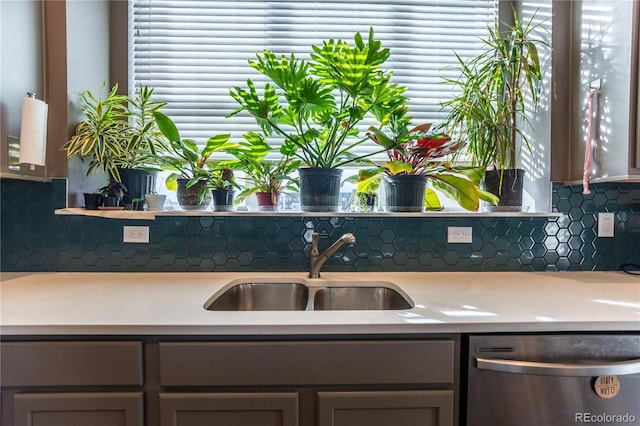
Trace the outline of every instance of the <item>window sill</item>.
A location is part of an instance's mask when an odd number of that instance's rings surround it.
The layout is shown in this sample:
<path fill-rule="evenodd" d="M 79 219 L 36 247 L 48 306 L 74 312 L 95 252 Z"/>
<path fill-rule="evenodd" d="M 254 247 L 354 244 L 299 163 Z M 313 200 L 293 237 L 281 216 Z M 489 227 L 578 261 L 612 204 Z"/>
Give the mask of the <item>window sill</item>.
<path fill-rule="evenodd" d="M 262 216 L 317 217 L 421 217 L 451 218 L 456 217 L 478 218 L 491 217 L 562 217 L 563 213 L 553 212 L 471 212 L 446 210 L 434 212 L 411 213 L 393 212 L 312 212 L 290 211 L 269 212 L 251 211 L 221 212 L 215 212 L 210 210 L 200 211 L 181 211 L 177 210 L 167 211 L 143 211 L 121 210 L 87 210 L 83 208 L 66 208 L 54 210 L 56 215 L 70 215 L 100 217 L 114 219 L 143 220 L 154 220 L 159 216 L 193 216 L 197 217 L 208 216 Z"/>

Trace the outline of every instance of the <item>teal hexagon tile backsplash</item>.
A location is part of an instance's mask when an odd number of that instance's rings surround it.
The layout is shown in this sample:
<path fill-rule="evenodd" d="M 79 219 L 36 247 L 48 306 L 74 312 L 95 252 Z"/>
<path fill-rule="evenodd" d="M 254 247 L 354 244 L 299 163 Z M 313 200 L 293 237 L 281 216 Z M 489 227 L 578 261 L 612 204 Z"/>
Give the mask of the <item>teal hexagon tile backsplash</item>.
<path fill-rule="evenodd" d="M 116 220 L 96 217 L 55 215 L 53 210 L 64 207 L 66 195 L 65 179 L 44 183 L 3 179 L 1 183 L 0 250 L 2 271 L 165 271 L 169 272 L 244 271 L 307 271 L 311 232 L 320 232 L 320 250 L 348 231 L 355 234 L 358 241 L 353 247 L 342 247 L 322 268 L 328 271 L 518 271 L 617 270 L 624 263 L 640 263 L 640 183 L 604 183 L 592 185 L 592 195 L 583 195 L 581 186 L 553 185 L 553 210 L 564 214 L 560 217 L 428 217 L 390 217 L 202 216 L 161 216 L 152 221 Z M 150 227 L 150 242 L 146 244 L 122 244 L 122 228 L 126 225 L 146 225 Z M 596 232 L 598 212 L 616 213 L 615 237 L 598 239 Z M 448 244 L 446 240 L 448 226 L 472 227 L 474 241 L 470 244 Z"/>

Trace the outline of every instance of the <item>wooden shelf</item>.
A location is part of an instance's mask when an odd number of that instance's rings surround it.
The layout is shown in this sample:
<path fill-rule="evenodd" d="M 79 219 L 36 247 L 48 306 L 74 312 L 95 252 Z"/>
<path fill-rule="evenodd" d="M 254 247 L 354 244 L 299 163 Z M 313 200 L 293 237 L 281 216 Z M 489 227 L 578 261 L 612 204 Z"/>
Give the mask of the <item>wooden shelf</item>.
<path fill-rule="evenodd" d="M 106 210 L 87 210 L 83 208 L 67 208 L 55 210 L 56 215 L 74 215 L 99 217 L 115 219 L 154 220 L 158 216 L 194 216 L 198 217 L 207 216 L 268 216 L 319 217 L 417 217 L 426 218 L 430 217 L 447 218 L 461 217 L 468 218 L 501 217 L 562 217 L 562 213 L 551 212 L 541 213 L 519 212 L 471 212 L 446 210 L 435 212 L 409 213 L 389 212 L 372 212 L 368 213 L 352 212 L 312 212 L 290 211 L 267 212 L 255 211 L 215 212 L 211 210 L 197 211 L 183 211 L 179 210 L 161 211 Z"/>

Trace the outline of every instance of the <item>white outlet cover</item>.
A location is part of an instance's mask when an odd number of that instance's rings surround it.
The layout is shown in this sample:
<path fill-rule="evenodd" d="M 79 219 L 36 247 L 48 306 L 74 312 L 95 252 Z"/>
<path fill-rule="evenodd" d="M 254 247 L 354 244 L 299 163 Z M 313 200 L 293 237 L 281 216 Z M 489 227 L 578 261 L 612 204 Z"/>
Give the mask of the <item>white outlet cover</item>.
<path fill-rule="evenodd" d="M 615 214 L 611 213 L 600 212 L 598 215 L 598 232 L 597 230 L 598 237 L 614 237 L 615 221 Z"/>
<path fill-rule="evenodd" d="M 123 226 L 123 243 L 149 243 L 149 226 Z"/>
<path fill-rule="evenodd" d="M 448 227 L 447 236 L 447 243 L 472 243 L 472 227 Z"/>

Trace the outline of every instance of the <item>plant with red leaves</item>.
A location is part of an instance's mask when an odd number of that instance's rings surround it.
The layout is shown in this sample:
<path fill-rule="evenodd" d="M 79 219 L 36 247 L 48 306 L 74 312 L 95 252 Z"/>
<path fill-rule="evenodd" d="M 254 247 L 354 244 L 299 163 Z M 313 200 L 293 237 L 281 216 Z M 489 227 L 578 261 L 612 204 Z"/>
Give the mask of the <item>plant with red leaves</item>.
<path fill-rule="evenodd" d="M 358 192 L 370 193 L 378 188 L 384 174 L 391 175 L 415 175 L 429 178 L 433 188 L 426 188 L 425 205 L 427 209 L 440 210 L 442 207 L 435 189 L 454 200 L 463 208 L 472 211 L 478 211 L 481 199 L 496 204 L 498 198 L 478 188 L 484 172 L 475 168 L 454 165 L 445 158 L 458 150 L 460 144 L 432 123 L 425 123 L 409 129 L 411 119 L 406 116 L 408 109 L 405 105 L 406 98 L 399 92 L 393 102 L 372 112 L 380 123 L 380 127 L 370 127 L 367 136 L 385 149 L 389 160 L 382 166 L 361 170 L 357 176 L 352 177 L 347 180 L 356 183 Z"/>

